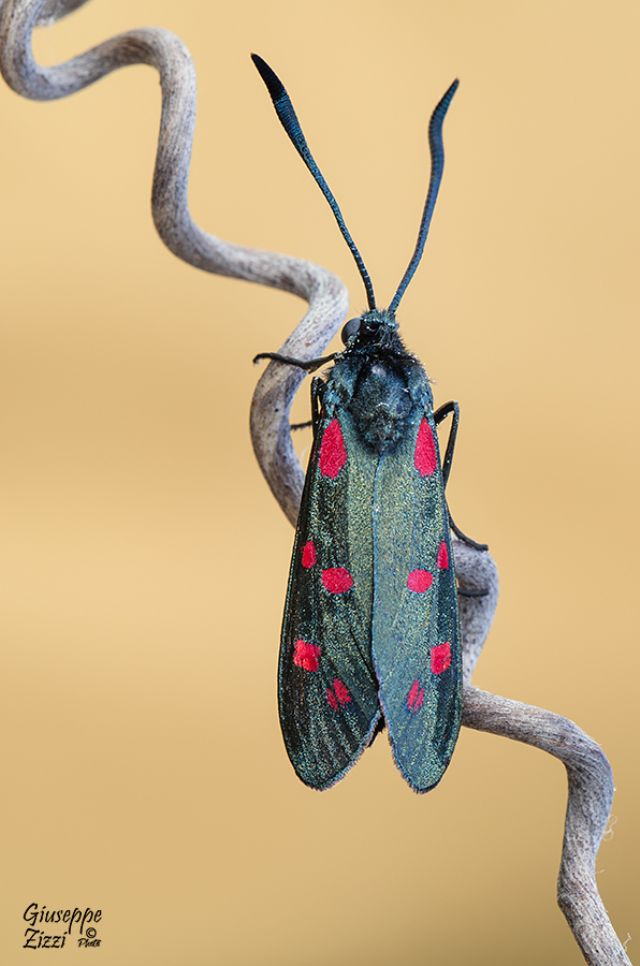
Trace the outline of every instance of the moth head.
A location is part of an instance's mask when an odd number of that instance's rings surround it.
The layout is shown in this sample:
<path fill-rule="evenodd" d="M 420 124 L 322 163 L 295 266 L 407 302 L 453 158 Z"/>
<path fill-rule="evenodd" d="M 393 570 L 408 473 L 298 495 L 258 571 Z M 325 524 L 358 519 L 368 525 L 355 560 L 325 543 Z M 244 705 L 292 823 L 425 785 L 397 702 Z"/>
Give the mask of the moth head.
<path fill-rule="evenodd" d="M 387 310 L 374 309 L 366 312 L 360 316 L 350 319 L 344 326 L 341 333 L 342 343 L 348 348 L 376 348 L 386 344 L 397 329 L 397 325 L 394 315 Z"/>

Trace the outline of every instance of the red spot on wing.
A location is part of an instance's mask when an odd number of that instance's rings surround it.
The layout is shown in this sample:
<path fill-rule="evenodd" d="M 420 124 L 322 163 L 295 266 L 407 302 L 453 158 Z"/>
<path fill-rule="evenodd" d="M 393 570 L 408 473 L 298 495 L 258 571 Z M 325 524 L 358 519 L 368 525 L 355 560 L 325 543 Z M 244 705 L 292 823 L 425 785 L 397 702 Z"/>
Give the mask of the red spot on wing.
<path fill-rule="evenodd" d="M 340 679 L 336 678 L 333 683 L 334 690 L 339 703 L 343 705 L 351 702 L 352 698 L 350 693 L 346 685 Z"/>
<path fill-rule="evenodd" d="M 429 571 L 422 569 L 416 569 L 409 573 L 407 580 L 407 585 L 410 590 L 416 593 L 423 593 L 431 587 L 433 580 L 433 575 Z"/>
<path fill-rule="evenodd" d="M 336 478 L 347 461 L 347 453 L 341 428 L 338 419 L 334 418 L 327 426 L 322 437 L 319 456 L 319 466 L 321 474 L 332 479 Z"/>
<path fill-rule="evenodd" d="M 299 639 L 294 642 L 294 646 L 293 663 L 307 671 L 314 672 L 318 670 L 321 650 L 320 646 Z"/>
<path fill-rule="evenodd" d="M 312 568 L 315 564 L 317 560 L 317 555 L 315 546 L 313 540 L 310 540 L 304 545 L 301 560 L 302 566 L 306 569 Z"/>
<path fill-rule="evenodd" d="M 451 664 L 451 647 L 449 642 L 444 642 L 431 648 L 430 654 L 431 660 L 431 669 L 434 674 L 439 675 L 449 668 Z"/>
<path fill-rule="evenodd" d="M 350 572 L 345 568 L 338 567 L 326 569 L 322 571 L 322 582 L 326 590 L 334 594 L 342 594 L 349 590 L 353 585 L 353 578 Z"/>
<path fill-rule="evenodd" d="M 444 539 L 440 544 L 438 551 L 437 560 L 437 565 L 439 569 L 448 569 L 449 565 L 449 555 L 447 545 Z"/>
<path fill-rule="evenodd" d="M 407 704 L 409 709 L 414 712 L 418 711 L 423 706 L 425 689 L 420 687 L 420 682 L 416 679 L 412 685 L 407 698 Z"/>
<path fill-rule="evenodd" d="M 417 435 L 414 459 L 414 465 L 422 477 L 432 475 L 435 471 L 437 467 L 437 459 L 435 442 L 433 432 L 430 425 L 424 417 L 421 421 Z"/>
<path fill-rule="evenodd" d="M 338 710 L 339 706 L 347 704 L 352 701 L 351 695 L 346 685 L 339 678 L 335 678 L 333 682 L 333 691 L 330 687 L 326 689 L 326 697 L 330 707 L 334 710 Z"/>

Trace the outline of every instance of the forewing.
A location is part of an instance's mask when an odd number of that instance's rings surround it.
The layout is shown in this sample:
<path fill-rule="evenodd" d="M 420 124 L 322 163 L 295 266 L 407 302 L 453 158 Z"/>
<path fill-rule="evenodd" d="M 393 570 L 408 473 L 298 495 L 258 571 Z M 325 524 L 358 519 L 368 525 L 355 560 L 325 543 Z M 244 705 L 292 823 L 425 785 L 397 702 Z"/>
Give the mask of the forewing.
<path fill-rule="evenodd" d="M 380 717 L 376 681 L 371 662 L 371 626 L 373 567 L 371 516 L 376 460 L 360 443 L 347 410 L 336 409 L 321 418 L 309 464 L 294 546 L 281 640 L 279 672 L 279 703 L 281 724 L 287 750 L 298 776 L 309 786 L 320 789 L 329 787 L 345 774 L 371 740 Z"/>
<path fill-rule="evenodd" d="M 456 588 L 447 511 L 442 480 L 438 442 L 432 415 L 419 412 L 396 449 L 381 459 L 376 476 L 373 501 L 374 577 L 375 592 L 372 626 L 372 656 L 380 687 L 380 699 L 396 763 L 409 784 L 418 791 L 426 791 L 438 783 L 450 760 L 459 731 L 461 715 L 461 669 Z"/>

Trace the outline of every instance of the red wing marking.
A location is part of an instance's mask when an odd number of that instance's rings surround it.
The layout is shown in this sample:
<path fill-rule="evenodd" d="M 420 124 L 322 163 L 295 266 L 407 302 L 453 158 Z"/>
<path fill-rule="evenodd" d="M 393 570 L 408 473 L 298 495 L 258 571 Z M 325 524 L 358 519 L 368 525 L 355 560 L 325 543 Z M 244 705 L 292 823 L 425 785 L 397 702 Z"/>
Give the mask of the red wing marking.
<path fill-rule="evenodd" d="M 304 546 L 302 553 L 301 561 L 303 568 L 308 569 L 312 568 L 315 564 L 317 560 L 317 555 L 315 546 L 313 540 L 309 540 Z"/>
<path fill-rule="evenodd" d="M 326 590 L 333 594 L 341 594 L 347 592 L 353 585 L 353 578 L 350 572 L 345 568 L 338 567 L 326 569 L 322 571 L 322 582 Z"/>
<path fill-rule="evenodd" d="M 417 436 L 414 459 L 414 464 L 419 473 L 422 477 L 432 475 L 435 471 L 437 467 L 437 460 L 435 442 L 431 427 L 427 420 L 423 418 L 420 424 Z"/>
<path fill-rule="evenodd" d="M 437 560 L 437 565 L 439 569 L 448 569 L 449 565 L 449 558 L 448 549 L 445 541 L 443 540 L 440 544 L 438 551 Z"/>
<path fill-rule="evenodd" d="M 321 474 L 332 479 L 336 478 L 347 461 L 347 453 L 339 420 L 335 418 L 326 426 L 321 443 L 319 457 L 319 466 Z"/>
<path fill-rule="evenodd" d="M 422 569 L 416 569 L 409 573 L 407 580 L 407 585 L 410 590 L 416 593 L 424 593 L 431 587 L 433 580 L 433 576 L 429 571 Z"/>
<path fill-rule="evenodd" d="M 321 647 L 300 639 L 295 641 L 294 646 L 293 663 L 307 671 L 312 672 L 318 671 Z"/>
<path fill-rule="evenodd" d="M 340 679 L 336 678 L 333 683 L 335 693 L 338 700 L 341 705 L 349 703 L 352 699 L 349 691 L 347 687 Z"/>
<path fill-rule="evenodd" d="M 431 669 L 434 674 L 439 675 L 449 668 L 451 664 L 451 647 L 449 642 L 444 642 L 431 648 L 430 654 L 431 660 Z"/>
<path fill-rule="evenodd" d="M 409 692 L 407 699 L 408 708 L 413 712 L 417 711 L 423 706 L 425 689 L 420 687 L 419 681 L 416 679 L 413 683 Z"/>
<path fill-rule="evenodd" d="M 327 687 L 326 694 L 327 700 L 330 706 L 334 711 L 338 709 L 340 705 L 344 705 L 350 703 L 352 699 L 349 691 L 346 685 L 339 678 L 335 678 L 333 682 L 333 690 Z"/>
<path fill-rule="evenodd" d="M 339 707 L 337 698 L 333 691 L 329 687 L 326 690 L 326 697 L 329 704 L 332 709 L 336 711 Z"/>

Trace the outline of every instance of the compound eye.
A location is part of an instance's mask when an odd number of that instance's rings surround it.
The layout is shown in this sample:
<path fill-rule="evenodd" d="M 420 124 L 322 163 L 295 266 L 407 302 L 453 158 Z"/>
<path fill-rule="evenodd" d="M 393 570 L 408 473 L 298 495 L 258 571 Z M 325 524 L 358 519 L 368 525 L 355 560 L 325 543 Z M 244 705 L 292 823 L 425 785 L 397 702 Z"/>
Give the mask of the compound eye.
<path fill-rule="evenodd" d="M 344 326 L 341 333 L 341 337 L 342 341 L 345 345 L 359 334 L 361 323 L 361 318 L 351 318 Z"/>

